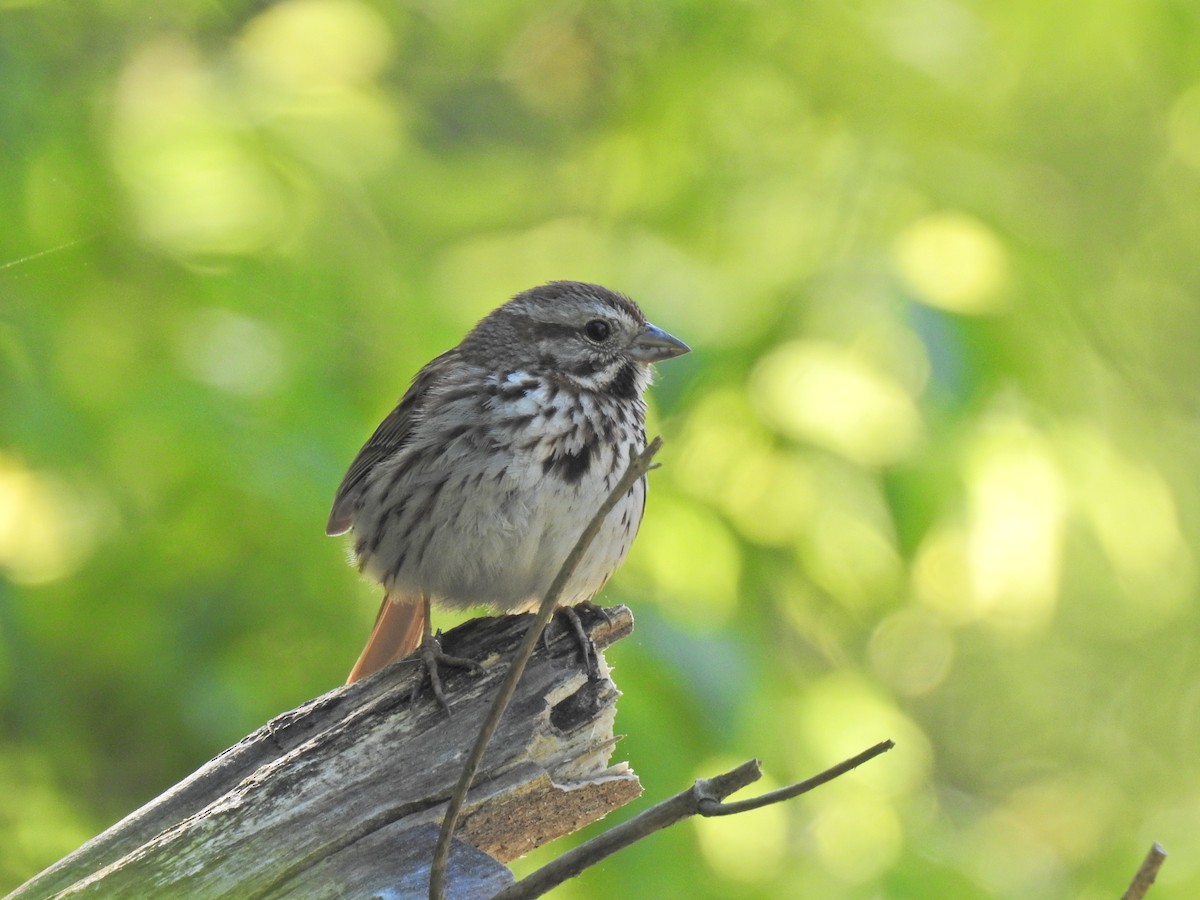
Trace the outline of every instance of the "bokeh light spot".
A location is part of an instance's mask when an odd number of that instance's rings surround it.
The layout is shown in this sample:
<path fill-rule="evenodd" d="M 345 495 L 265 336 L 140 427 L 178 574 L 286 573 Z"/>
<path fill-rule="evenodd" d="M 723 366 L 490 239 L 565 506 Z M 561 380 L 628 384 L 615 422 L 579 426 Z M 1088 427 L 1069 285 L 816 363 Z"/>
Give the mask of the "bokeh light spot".
<path fill-rule="evenodd" d="M 921 435 L 921 421 L 912 397 L 892 378 L 838 345 L 817 341 L 792 341 L 769 353 L 754 370 L 751 382 L 765 417 L 788 435 L 831 449 L 862 465 L 881 465 L 898 461 L 912 452 Z"/>
<path fill-rule="evenodd" d="M 263 396 L 275 392 L 281 386 L 286 370 L 283 343 L 279 335 L 267 325 L 250 317 L 221 309 L 210 308 L 197 311 L 187 319 L 178 337 L 177 350 L 185 369 L 196 379 L 225 391 L 246 396 Z"/>
<path fill-rule="evenodd" d="M 674 617 L 687 622 L 703 622 L 706 629 L 730 617 L 736 606 L 741 560 L 736 541 L 724 525 L 702 506 L 671 497 L 658 495 L 648 500 L 654 514 L 646 516 L 628 562 L 630 570 L 649 579 L 657 590 L 669 595 L 670 599 L 664 606 Z"/>
<path fill-rule="evenodd" d="M 1112 786 L 1105 780 L 1073 775 L 1026 785 L 1011 794 L 1004 805 L 1008 813 L 1039 841 L 1052 848 L 1056 856 L 1072 866 L 1089 858 L 1105 838 L 1104 823 L 1110 821 L 1116 799 Z"/>
<path fill-rule="evenodd" d="M 966 551 L 970 569 L 972 602 L 994 625 L 1023 630 L 1044 626 L 1056 601 L 1061 568 L 1063 535 L 1066 506 L 1065 489 L 1055 460 L 1045 440 L 1018 418 L 999 417 L 985 424 L 977 435 L 965 466 L 969 497 L 969 520 Z"/>
<path fill-rule="evenodd" d="M 0 567 L 13 581 L 25 584 L 43 584 L 69 576 L 84 563 L 94 550 L 102 522 L 102 508 L 96 499 L 70 487 L 55 475 L 28 469 L 18 460 L 0 454 Z"/>
<path fill-rule="evenodd" d="M 887 601 L 900 581 L 902 566 L 890 535 L 885 533 L 867 516 L 850 504 L 837 505 L 821 505 L 814 513 L 805 539 L 799 547 L 806 574 L 833 596 L 852 608 L 869 608 Z"/>
<path fill-rule="evenodd" d="M 918 299 L 928 304 L 956 313 L 973 314 L 992 312 L 1002 308 L 1009 264 L 1005 248 L 993 231 L 978 219 L 959 212 L 940 212 L 923 217 L 912 224 L 897 237 L 893 250 L 893 258 L 899 273 Z"/>
<path fill-rule="evenodd" d="M 183 255 L 236 254 L 260 249 L 279 237 L 287 225 L 279 186 L 244 144 L 229 109 L 195 48 L 177 39 L 160 39 L 137 50 L 118 82 L 111 141 L 117 169 L 126 184 L 145 238 L 166 249 Z"/>
<path fill-rule="evenodd" d="M 941 684 L 950 670 L 954 656 L 954 640 L 950 631 L 938 618 L 919 608 L 901 610 L 887 617 L 878 624 L 871 635 L 869 645 L 869 657 L 875 671 L 900 693 L 910 696 L 927 694 Z"/>
<path fill-rule="evenodd" d="M 812 467 L 803 457 L 774 450 L 767 429 L 758 421 L 743 393 L 722 388 L 695 402 L 679 441 L 678 462 L 667 471 L 681 486 L 700 499 L 715 503 L 727 514 L 740 532 L 752 540 L 770 545 L 787 545 L 807 526 L 817 498 Z"/>
<path fill-rule="evenodd" d="M 240 38 L 240 48 L 244 61 L 262 74 L 293 89 L 328 89 L 334 85 L 366 83 L 377 75 L 391 56 L 394 31 L 372 7 L 354 0 L 288 0 L 272 6 L 248 23 Z"/>
<path fill-rule="evenodd" d="M 374 8 L 354 0 L 293 0 L 271 6 L 247 24 L 235 47 L 240 65 L 239 98 L 248 113 L 249 124 L 268 130 L 272 140 L 313 167 L 356 185 L 396 156 L 402 143 L 404 106 L 397 96 L 386 97 L 377 83 L 394 54 L 395 30 Z M 293 193 L 292 201 L 311 202 L 306 195 Z"/>
<path fill-rule="evenodd" d="M 965 835 L 969 849 L 968 858 L 974 869 L 974 874 L 990 896 L 1024 897 L 1044 894 L 1047 885 L 1059 883 L 1064 871 L 1062 862 L 1048 845 L 1026 827 L 1026 823 L 1001 806 L 974 824 Z"/>
<path fill-rule="evenodd" d="M 1124 594 L 1141 616 L 1157 622 L 1183 611 L 1195 583 L 1195 563 L 1182 532 L 1175 500 L 1165 478 L 1151 466 L 1125 458 L 1099 432 L 1073 427 L 1062 439 L 1062 452 L 1069 461 L 1073 502 L 1090 526 L 1124 588 Z"/>
<path fill-rule="evenodd" d="M 921 603 L 952 622 L 963 623 L 975 617 L 971 600 L 971 577 L 967 561 L 965 534 L 960 524 L 942 523 L 931 529 L 922 540 L 912 567 L 911 576 L 914 593 Z"/>
<path fill-rule="evenodd" d="M 895 861 L 901 850 L 903 839 L 903 830 L 892 804 L 874 792 L 862 790 L 842 790 L 836 798 L 824 804 L 813 823 L 817 852 L 822 863 L 839 879 L 854 884 L 866 882 L 886 871 Z"/>
<path fill-rule="evenodd" d="M 889 797 L 909 792 L 926 780 L 931 762 L 931 750 L 928 738 L 914 721 L 898 709 L 887 693 L 860 675 L 847 670 L 831 674 L 814 682 L 796 702 L 793 721 L 798 723 L 798 745 L 807 748 L 807 759 L 816 758 L 829 765 L 889 738 L 904 748 L 904 753 L 888 753 L 881 762 L 855 770 L 847 782 L 867 785 Z"/>

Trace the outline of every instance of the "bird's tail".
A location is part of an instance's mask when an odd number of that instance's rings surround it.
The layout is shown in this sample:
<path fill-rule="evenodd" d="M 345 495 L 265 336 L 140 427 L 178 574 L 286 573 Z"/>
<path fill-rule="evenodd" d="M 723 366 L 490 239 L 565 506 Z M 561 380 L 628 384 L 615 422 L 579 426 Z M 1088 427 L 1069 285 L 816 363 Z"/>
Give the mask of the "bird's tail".
<path fill-rule="evenodd" d="M 367 643 L 350 673 L 346 683 L 351 684 L 409 655 L 421 645 L 425 624 L 426 606 L 420 597 L 386 595 L 382 603 L 376 621 Z"/>

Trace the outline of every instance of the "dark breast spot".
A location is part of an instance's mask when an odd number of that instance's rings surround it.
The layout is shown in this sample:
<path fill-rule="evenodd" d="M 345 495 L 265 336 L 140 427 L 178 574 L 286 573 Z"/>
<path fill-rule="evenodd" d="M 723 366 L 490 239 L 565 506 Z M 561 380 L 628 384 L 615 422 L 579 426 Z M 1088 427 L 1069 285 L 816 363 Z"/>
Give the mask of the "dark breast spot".
<path fill-rule="evenodd" d="M 590 468 L 595 444 L 584 444 L 576 453 L 566 452 L 555 455 L 547 456 L 543 463 L 543 472 L 548 475 L 552 474 L 571 484 L 578 483 Z"/>
<path fill-rule="evenodd" d="M 638 382 L 638 363 L 628 362 L 615 372 L 613 377 L 604 388 L 605 393 L 620 400 L 634 400 L 639 397 Z"/>

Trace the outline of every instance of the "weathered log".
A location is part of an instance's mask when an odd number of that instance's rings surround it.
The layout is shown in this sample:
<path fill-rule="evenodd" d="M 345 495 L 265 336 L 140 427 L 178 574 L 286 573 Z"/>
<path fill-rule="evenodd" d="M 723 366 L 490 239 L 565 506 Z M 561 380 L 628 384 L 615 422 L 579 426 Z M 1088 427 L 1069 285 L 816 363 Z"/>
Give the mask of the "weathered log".
<path fill-rule="evenodd" d="M 427 686 L 410 702 L 415 680 L 425 676 L 419 664 L 406 660 L 356 684 L 338 688 L 272 720 L 171 789 L 17 889 L 9 898 L 84 897 L 401 897 L 422 895 L 443 809 L 497 685 L 532 616 L 474 619 L 443 636 L 446 651 L 480 661 L 483 675 L 442 669 L 452 716 L 438 706 Z M 600 655 L 601 680 L 590 682 L 574 636 L 558 630 L 548 646 L 539 646 L 488 751 L 466 805 L 449 866 L 448 897 L 490 897 L 513 880 L 504 863 L 598 819 L 642 793 L 637 777 L 622 763 L 609 767 L 617 692 Z M 598 651 L 632 632 L 632 617 L 625 606 L 581 614 Z"/>

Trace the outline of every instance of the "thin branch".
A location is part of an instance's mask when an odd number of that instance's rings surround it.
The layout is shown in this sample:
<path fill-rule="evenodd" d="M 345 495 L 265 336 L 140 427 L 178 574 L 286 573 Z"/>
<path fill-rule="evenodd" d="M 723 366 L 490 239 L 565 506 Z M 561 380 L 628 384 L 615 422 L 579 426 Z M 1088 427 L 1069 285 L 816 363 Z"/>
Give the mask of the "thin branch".
<path fill-rule="evenodd" d="M 538 897 L 620 850 L 692 815 L 713 816 L 737 813 L 789 799 L 828 782 L 892 748 L 895 742 L 887 740 L 803 782 L 747 800 L 726 805 L 722 802 L 726 796 L 757 780 L 761 775 L 758 760 L 750 760 L 733 770 L 710 779 L 698 779 L 692 787 L 648 809 L 629 820 L 571 850 L 495 895 L 491 900 L 527 900 Z"/>
<path fill-rule="evenodd" d="M 679 821 L 699 813 L 700 804 L 704 799 L 725 797 L 762 777 L 759 760 L 750 760 L 733 770 L 710 779 L 698 779 L 691 787 L 649 808 L 638 815 L 567 852 L 494 896 L 492 900 L 521 900 L 538 897 L 623 848 Z"/>
<path fill-rule="evenodd" d="M 728 804 L 723 804 L 716 800 L 711 801 L 705 800 L 701 802 L 700 814 L 706 816 L 720 816 L 737 814 L 794 798 L 810 791 L 848 772 L 894 747 L 894 742 L 890 739 L 879 743 L 852 758 L 846 760 L 806 780 L 759 796 Z"/>
<path fill-rule="evenodd" d="M 462 773 L 448 804 L 432 860 L 428 895 L 431 900 L 443 900 L 445 893 L 445 877 L 452 836 L 468 792 L 480 765 L 487 747 L 514 693 L 528 661 L 568 581 L 597 534 L 606 517 L 617 503 L 647 471 L 653 458 L 662 446 L 662 437 L 656 437 L 640 454 L 631 461 L 624 474 L 595 513 L 563 564 L 542 601 L 534 620 L 517 651 L 485 721 L 464 765 Z"/>
<path fill-rule="evenodd" d="M 1154 842 L 1134 877 L 1129 887 L 1123 895 L 1122 900 L 1142 900 L 1155 881 L 1158 873 L 1168 854 L 1159 842 Z"/>

